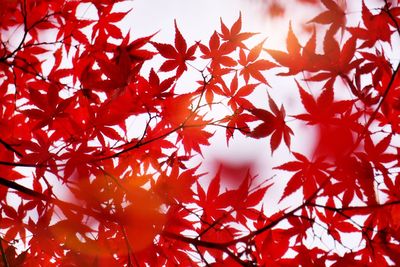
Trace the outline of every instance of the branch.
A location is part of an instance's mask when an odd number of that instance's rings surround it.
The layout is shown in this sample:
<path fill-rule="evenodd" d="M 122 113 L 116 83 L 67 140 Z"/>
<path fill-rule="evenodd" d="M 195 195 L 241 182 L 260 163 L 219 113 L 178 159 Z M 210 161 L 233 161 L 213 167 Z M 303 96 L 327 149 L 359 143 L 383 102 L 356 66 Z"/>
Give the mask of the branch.
<path fill-rule="evenodd" d="M 284 220 L 292 216 L 298 211 L 305 207 L 310 205 L 311 202 L 325 186 L 329 181 L 332 176 L 328 176 L 324 182 L 321 185 L 305 202 L 289 212 L 286 213 L 277 219 L 273 221 L 261 228 L 248 234 L 248 235 L 227 242 L 221 243 L 212 242 L 200 240 L 196 238 L 191 238 L 173 233 L 169 232 L 162 232 L 161 234 L 165 237 L 171 238 L 177 240 L 197 246 L 215 249 L 225 252 L 237 262 L 243 266 L 249 266 L 249 264 L 242 260 L 228 249 L 229 246 L 235 245 L 240 242 L 244 242 L 249 240 L 255 236 L 259 235 L 275 226 Z"/>
<path fill-rule="evenodd" d="M 326 209 L 337 212 L 343 211 L 341 212 L 348 211 L 357 210 L 372 209 L 376 209 L 384 207 L 396 205 L 400 205 L 400 200 L 395 200 L 397 201 L 393 201 L 380 204 L 374 204 L 366 206 L 353 206 L 343 207 L 339 208 L 330 206 L 313 203 L 310 202 L 306 205 L 311 206 L 318 207 Z"/>
<path fill-rule="evenodd" d="M 6 187 L 14 189 L 19 192 L 24 194 L 41 200 L 50 201 L 50 198 L 47 196 L 41 193 L 37 192 L 33 190 L 23 186 L 13 181 L 11 181 L 2 177 L 0 177 L 0 185 L 2 185 Z"/>
<path fill-rule="evenodd" d="M 40 19 L 36 21 L 29 27 L 28 28 L 27 21 L 27 9 L 26 11 L 27 0 L 24 0 L 23 7 L 21 7 L 22 11 L 23 20 L 24 28 L 24 33 L 21 40 L 16 49 L 15 49 L 10 53 L 2 58 L 3 62 L 13 57 L 16 53 L 22 49 L 29 32 L 31 30 L 39 24 L 47 21 L 47 19 L 55 15 L 59 14 L 59 12 L 51 13 L 47 14 L 43 17 Z"/>
<path fill-rule="evenodd" d="M 0 137 L 0 144 L 2 144 L 6 149 L 11 151 L 15 153 L 16 154 L 21 157 L 23 156 L 22 153 L 18 152 L 17 150 L 12 147 L 13 146 L 9 144 L 2 139 Z"/>
<path fill-rule="evenodd" d="M 165 231 L 160 234 L 165 237 L 170 238 L 181 241 L 185 243 L 188 243 L 193 245 L 198 246 L 209 248 L 220 250 L 223 250 L 227 247 L 223 245 L 225 244 L 219 243 L 211 242 L 188 237 L 170 232 Z"/>
<path fill-rule="evenodd" d="M 400 68 L 400 62 L 392 74 L 391 78 L 385 90 L 379 103 L 378 104 L 377 108 L 376 108 L 365 126 L 363 136 L 368 130 L 369 126 L 370 126 L 377 115 L 378 112 L 383 103 L 387 97 L 394 82 L 397 74 Z"/>
<path fill-rule="evenodd" d="M 251 266 L 246 262 L 242 260 L 236 255 L 231 251 L 229 250 L 227 246 L 222 243 L 218 243 L 200 240 L 195 238 L 191 238 L 169 232 L 162 232 L 161 234 L 165 237 L 170 238 L 184 242 L 190 244 L 194 246 L 198 246 L 215 249 L 219 250 L 226 253 L 233 259 L 242 266 Z"/>
<path fill-rule="evenodd" d="M 0 185 L 13 189 L 28 196 L 50 203 L 54 204 L 61 208 L 66 208 L 70 210 L 73 210 L 92 217 L 100 221 L 104 221 L 105 220 L 113 222 L 117 222 L 118 221 L 112 214 L 108 214 L 94 211 L 75 204 L 71 203 L 65 201 L 50 197 L 42 193 L 40 193 L 29 188 L 23 186 L 13 181 L 0 177 Z"/>
<path fill-rule="evenodd" d="M 309 204 L 318 194 L 327 184 L 332 177 L 331 175 L 326 178 L 326 179 L 314 193 L 300 205 L 294 209 L 289 212 L 286 213 L 280 217 L 259 229 L 250 233 L 247 235 L 231 241 L 224 243 L 225 246 L 229 246 L 235 244 L 239 242 L 244 242 L 249 240 L 257 235 L 261 234 L 266 231 L 272 228 L 284 220 L 290 217 L 296 213 L 296 212 L 309 205 Z"/>
<path fill-rule="evenodd" d="M 2 259 L 4 267 L 10 267 L 8 262 L 6 254 L 3 247 L 3 240 L 0 236 L 0 250 L 2 257 Z"/>
<path fill-rule="evenodd" d="M 133 267 L 133 265 L 131 261 L 131 255 L 133 256 L 135 263 L 137 266 L 141 266 L 140 265 L 135 256 L 133 253 L 132 248 L 129 242 L 125 229 L 121 224 L 120 226 L 121 230 L 124 237 L 124 238 L 128 252 L 128 267 Z"/>
<path fill-rule="evenodd" d="M 368 120 L 364 127 L 364 131 L 359 135 L 354 144 L 353 147 L 350 151 L 354 151 L 358 146 L 368 131 L 368 129 L 372 123 L 375 119 L 380 109 L 387 97 L 390 91 L 398 73 L 400 68 L 400 62 L 399 62 L 394 70 L 387 86 L 384 91 L 378 104 L 376 108 Z M 390 18 L 396 26 L 396 29 L 400 37 L 400 27 L 396 19 L 391 13 L 389 9 L 388 10 L 389 5 L 387 0 L 384 0 L 385 4 L 385 8 L 381 9 L 386 13 L 387 13 Z M 352 92 L 355 96 L 358 96 L 358 91 L 354 86 L 349 77 L 345 75 L 341 75 L 341 76 L 346 82 L 349 86 Z"/>
<path fill-rule="evenodd" d="M 205 258 L 204 256 L 200 251 L 197 245 L 194 245 L 194 246 L 196 250 L 196 251 L 200 257 L 203 262 L 205 263 L 206 267 L 211 267 L 211 266 Z"/>
<path fill-rule="evenodd" d="M 399 62 L 396 68 L 393 72 L 389 82 L 385 90 L 382 95 L 381 99 L 378 105 L 365 125 L 363 133 L 359 136 L 355 143 L 354 147 L 357 147 L 368 130 L 369 127 L 375 119 L 380 108 L 387 97 L 390 91 L 398 73 L 400 68 L 400 62 Z M 399 25 L 396 20 L 390 12 L 389 13 L 388 6 L 389 6 L 387 0 L 384 0 L 385 4 L 385 9 L 383 9 L 394 23 L 396 25 L 396 29 L 400 37 L 400 29 Z"/>
<path fill-rule="evenodd" d="M 16 162 L 2 161 L 0 159 L 0 165 L 8 166 L 21 167 L 33 168 L 48 167 L 53 166 L 60 167 L 58 166 L 63 166 L 66 164 L 58 165 L 49 165 L 43 164 L 37 163 L 39 164 L 20 163 Z"/>

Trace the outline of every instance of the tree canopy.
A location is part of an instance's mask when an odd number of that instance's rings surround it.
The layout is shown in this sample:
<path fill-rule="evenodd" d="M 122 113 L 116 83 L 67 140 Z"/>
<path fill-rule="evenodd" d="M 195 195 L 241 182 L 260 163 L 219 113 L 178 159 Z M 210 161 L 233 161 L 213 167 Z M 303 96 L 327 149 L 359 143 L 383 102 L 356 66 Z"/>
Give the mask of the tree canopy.
<path fill-rule="evenodd" d="M 118 25 L 128 14 L 141 11 L 121 8 L 124 1 L 112 0 L 63 1 L 59 0 L 5 0 L 1 2 L 0 17 L 0 267 L 29 266 L 284 266 L 394 266 L 400 263 L 400 82 L 399 67 L 400 7 L 396 1 L 357 1 L 359 10 L 349 10 L 346 1 L 324 0 L 294 0 L 287 5 L 297 5 L 314 10 L 303 27 L 294 20 L 288 23 L 285 46 L 280 50 L 268 48 L 265 36 L 244 30 L 241 23 L 247 18 L 241 14 L 230 25 L 221 18 L 220 25 L 206 40 L 190 41 L 180 30 L 185 27 L 176 20 L 170 26 L 174 35 L 171 44 L 158 40 L 157 33 L 137 38 Z M 223 131 L 227 147 L 236 139 L 263 139 L 272 157 L 284 154 L 286 159 L 271 168 L 271 177 L 260 177 L 250 163 L 234 166 L 224 163 L 218 164 L 215 172 L 202 172 L 203 151 L 213 145 L 213 135 Z M 283 83 L 292 82 L 295 103 L 272 97 L 277 84 L 269 82 L 271 76 Z M 269 1 L 266 16 L 279 17 L 290 7 L 278 1 Z M 293 144 L 315 138 L 303 151 L 293 149 Z M 307 136 L 300 130 L 305 126 L 316 132 L 314 137 Z M 191 85 L 183 80 L 188 74 L 196 79 Z M 263 107 L 253 101 L 255 97 L 263 99 Z M 272 205 L 271 199 L 278 194 L 278 202 Z M 94 16 L 84 16 L 89 8 Z"/>

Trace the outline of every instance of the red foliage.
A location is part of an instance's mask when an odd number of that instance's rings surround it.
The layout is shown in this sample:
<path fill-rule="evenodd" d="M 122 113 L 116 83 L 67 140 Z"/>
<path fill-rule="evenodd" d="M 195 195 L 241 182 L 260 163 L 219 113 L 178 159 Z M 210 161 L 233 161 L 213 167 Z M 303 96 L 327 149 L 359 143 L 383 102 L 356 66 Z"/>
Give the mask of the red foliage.
<path fill-rule="evenodd" d="M 297 5 L 320 4 L 320 13 L 310 15 L 308 23 L 315 26 L 306 43 L 302 45 L 289 23 L 285 51 L 264 48 L 265 40 L 250 48 L 247 40 L 255 38 L 255 33 L 242 32 L 242 15 L 229 27 L 221 20 L 221 27 L 205 41 L 190 42 L 180 31 L 185 25 L 174 24 L 175 38 L 172 44 L 157 42 L 157 34 L 134 39 L 117 26 L 132 10 L 115 11 L 117 0 L 80 1 L 9 0 L 0 3 L 0 266 L 340 266 L 384 266 L 400 264 L 400 177 L 399 173 L 400 93 L 399 64 L 387 55 L 396 55 L 400 30 L 400 6 L 385 0 L 377 9 L 362 1 L 358 16 L 347 11 L 344 1 L 326 0 L 298 0 Z M 270 138 L 266 147 L 272 153 L 287 151 L 288 158 L 273 168 L 273 179 L 255 176 L 252 162 L 236 166 L 224 160 L 215 174 L 205 174 L 193 163 L 203 156 L 204 147 L 210 146 L 215 133 L 223 129 L 228 144 L 235 136 L 245 140 Z M 295 104 L 303 110 L 294 112 L 284 100 L 276 101 L 270 96 L 275 89 L 266 76 L 286 68 L 276 76 L 283 81 L 295 81 Z M 311 137 L 302 135 L 300 125 L 316 128 L 317 137 L 310 155 L 299 150 L 291 151 L 291 146 Z M 281 16 L 290 9 L 283 2 L 273 1 L 268 10 L 272 16 Z M 97 19 L 79 16 L 82 5 L 97 13 Z M 192 88 L 181 79 L 189 72 L 198 77 Z M 260 107 L 251 100 L 264 93 L 264 107 Z M 348 24 L 348 15 L 360 20 L 354 25 Z M 224 113 L 210 112 L 217 106 L 223 106 Z M 287 183 L 280 191 L 278 182 L 287 179 Z M 257 92 L 264 85 L 268 92 Z M 279 204 L 272 201 L 278 194 Z M 163 59 L 159 67 L 156 57 Z"/>

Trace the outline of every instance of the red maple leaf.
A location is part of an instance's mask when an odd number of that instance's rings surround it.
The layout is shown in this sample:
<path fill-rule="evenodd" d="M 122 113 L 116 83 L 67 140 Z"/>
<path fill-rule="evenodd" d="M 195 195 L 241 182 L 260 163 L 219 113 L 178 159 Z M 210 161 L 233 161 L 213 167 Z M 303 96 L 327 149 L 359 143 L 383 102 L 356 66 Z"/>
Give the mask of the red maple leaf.
<path fill-rule="evenodd" d="M 211 60 L 210 68 L 219 68 L 221 65 L 227 67 L 233 67 L 237 65 L 237 62 L 228 55 L 232 52 L 229 43 L 225 42 L 221 44 L 219 34 L 215 31 L 211 37 L 210 36 L 209 45 L 207 46 L 201 43 L 198 44 L 200 50 L 203 54 L 200 58 L 209 59 Z"/>
<path fill-rule="evenodd" d="M 347 30 L 355 37 L 364 41 L 360 48 L 370 47 L 374 46 L 376 42 L 381 41 L 385 42 L 390 43 L 391 35 L 395 32 L 390 29 L 390 25 L 393 23 L 392 20 L 385 11 L 382 10 L 379 14 L 373 15 L 363 0 L 362 5 L 362 17 L 365 28 L 357 27 L 347 27 Z"/>
<path fill-rule="evenodd" d="M 355 53 L 357 49 L 357 45 L 356 38 L 352 37 L 347 40 L 341 49 L 338 42 L 334 37 L 331 32 L 328 31 L 325 36 L 323 44 L 324 55 L 320 55 L 320 60 L 318 63 L 319 73 L 306 79 L 309 81 L 321 81 L 328 80 L 328 83 L 333 83 L 337 76 L 346 76 L 350 72 L 355 69 L 363 62 L 363 58 L 355 59 Z"/>
<path fill-rule="evenodd" d="M 224 84 L 223 83 L 223 88 L 226 96 L 231 96 L 230 101 L 229 99 L 228 104 L 232 109 L 233 110 L 237 110 L 238 108 L 247 109 L 253 109 L 254 107 L 253 105 L 246 97 L 253 93 L 255 89 L 259 84 L 246 84 L 239 88 L 238 83 L 238 79 L 237 75 L 235 75 L 232 80 L 230 86 L 228 87 Z"/>
<path fill-rule="evenodd" d="M 270 143 L 271 147 L 271 154 L 277 149 L 283 139 L 288 148 L 290 148 L 290 135 L 294 134 L 290 127 L 287 126 L 285 121 L 286 113 L 283 104 L 280 109 L 278 107 L 271 97 L 269 95 L 269 105 L 271 109 L 272 113 L 268 111 L 261 109 L 254 109 L 250 110 L 251 113 L 263 122 L 250 132 L 248 135 L 254 138 L 261 138 L 266 137 L 272 134 Z"/>
<path fill-rule="evenodd" d="M 194 53 L 195 53 L 197 47 L 197 43 L 188 48 L 186 41 L 183 37 L 178 28 L 177 24 L 175 19 L 175 47 L 169 44 L 165 44 L 154 42 L 150 43 L 157 49 L 161 56 L 167 59 L 160 67 L 160 71 L 166 72 L 171 71 L 176 69 L 176 77 L 180 77 L 187 68 L 186 61 L 190 61 L 195 59 Z"/>
<path fill-rule="evenodd" d="M 222 39 L 227 43 L 228 47 L 228 51 L 232 52 L 233 51 L 237 49 L 235 48 L 247 49 L 247 48 L 243 42 L 244 41 L 255 35 L 255 33 L 245 32 L 241 32 L 242 24 L 242 22 L 241 13 L 240 13 L 238 18 L 229 30 L 226 25 L 223 23 L 222 19 L 220 20 L 221 26 L 221 33 L 219 34 Z"/>
<path fill-rule="evenodd" d="M 240 75 L 243 75 L 245 81 L 248 82 L 250 77 L 251 77 L 263 83 L 268 85 L 268 83 L 264 76 L 260 72 L 273 68 L 277 65 L 265 59 L 258 59 L 262 50 L 263 45 L 265 41 L 263 41 L 250 50 L 246 57 L 246 55 L 243 49 L 240 49 L 238 63 L 244 67 L 240 70 Z"/>
<path fill-rule="evenodd" d="M 357 231 L 357 229 L 355 225 L 347 220 L 348 219 L 340 214 L 340 213 L 328 210 L 325 210 L 325 213 L 319 212 L 317 209 L 316 213 L 318 217 L 322 222 L 327 224 L 328 230 L 334 239 L 339 241 L 340 243 L 342 238 L 343 233 L 350 233 L 356 231 Z M 333 199 L 329 198 L 326 204 L 326 205 L 330 207 L 334 207 Z"/>
<path fill-rule="evenodd" d="M 329 168 L 329 164 L 325 163 L 322 158 L 318 158 L 312 161 L 308 160 L 305 156 L 299 153 L 292 152 L 297 161 L 291 161 L 283 164 L 273 168 L 292 172 L 296 172 L 290 179 L 285 188 L 280 200 L 281 201 L 297 191 L 298 189 L 303 188 L 303 195 L 305 199 L 309 198 L 325 180 L 329 176 L 324 172 Z"/>
<path fill-rule="evenodd" d="M 346 14 L 344 10 L 344 8 L 340 7 L 335 1 L 331 0 L 320 0 L 323 4 L 328 10 L 321 13 L 315 17 L 311 20 L 308 22 L 312 22 L 322 24 L 331 24 L 329 31 L 332 34 L 336 33 L 336 32 L 340 27 L 343 30 L 346 24 Z"/>
<path fill-rule="evenodd" d="M 338 115 L 343 114 L 351 110 L 354 101 L 349 100 L 334 101 L 334 93 L 333 88 L 329 87 L 324 88 L 316 101 L 313 96 L 309 93 L 296 81 L 299 90 L 301 101 L 307 113 L 296 115 L 294 117 L 307 122 L 309 124 L 323 124 L 338 123 Z"/>
<path fill-rule="evenodd" d="M 224 118 L 221 122 L 228 122 L 226 128 L 226 140 L 228 145 L 230 139 L 233 138 L 233 135 L 235 131 L 239 131 L 243 134 L 246 135 L 250 133 L 250 128 L 248 124 L 249 123 L 253 121 L 258 120 L 257 119 L 254 115 L 242 112 L 245 111 L 239 107 L 233 115 L 228 116 Z"/>
<path fill-rule="evenodd" d="M 316 45 L 316 38 L 315 29 L 312 35 L 303 48 L 302 47 L 292 29 L 291 22 L 289 25 L 289 29 L 286 41 L 287 53 L 278 50 L 268 49 L 265 50 L 272 56 L 274 60 L 282 66 L 286 67 L 290 70 L 286 73 L 280 73 L 277 75 L 294 75 L 302 71 L 308 71 L 312 72 L 319 71 L 319 62 L 321 61 L 321 57 L 315 53 Z"/>

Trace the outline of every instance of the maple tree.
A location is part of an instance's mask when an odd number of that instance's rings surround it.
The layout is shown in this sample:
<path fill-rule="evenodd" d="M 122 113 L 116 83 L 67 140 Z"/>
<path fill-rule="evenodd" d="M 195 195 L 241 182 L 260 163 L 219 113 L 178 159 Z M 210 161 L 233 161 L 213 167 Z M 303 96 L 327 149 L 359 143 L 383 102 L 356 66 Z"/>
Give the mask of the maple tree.
<path fill-rule="evenodd" d="M 307 41 L 301 43 L 294 22 L 289 23 L 285 51 L 267 48 L 268 39 L 249 46 L 256 34 L 242 30 L 242 15 L 231 26 L 220 20 L 220 28 L 213 32 L 208 40 L 189 42 L 181 32 L 178 20 L 171 26 L 175 34 L 173 43 L 157 42 L 157 34 L 136 38 L 118 26 L 131 10 L 118 9 L 119 0 L 52 1 L 42 0 L 9 0 L 1 2 L 0 17 L 0 242 L 1 266 L 318 266 L 387 266 L 400 264 L 400 164 L 399 155 L 400 91 L 399 60 L 395 59 L 400 33 L 400 7 L 395 1 L 383 0 L 373 9 L 367 1 L 360 1 L 359 12 L 348 12 L 344 1 L 326 0 L 296 0 L 296 5 L 314 5 L 320 13 L 311 14 L 305 26 Z M 250 164 L 237 167 L 221 163 L 215 173 L 205 174 L 197 163 L 217 131 L 224 131 L 227 146 L 237 138 L 260 139 L 268 143 L 272 155 L 287 153 L 287 159 L 274 167 L 272 178 L 258 177 Z M 270 96 L 275 89 L 267 75 L 275 75 L 284 82 L 290 80 L 302 111 L 293 113 L 289 104 Z M 292 150 L 292 144 L 303 138 L 299 125 L 314 128 L 316 140 L 311 153 Z M 267 11 L 274 17 L 285 15 L 285 5 L 273 0 Z M 191 87 L 181 81 L 189 72 L 197 78 Z M 85 17 L 81 11 L 89 6 L 98 16 Z M 262 94 L 265 106 L 257 106 L 252 97 Z M 280 193 L 278 203 L 271 204 L 271 195 Z M 347 22 L 348 16 L 358 19 L 357 24 Z M 225 108 L 223 113 L 212 111 L 221 106 Z M 280 191 L 276 185 L 285 183 Z"/>

